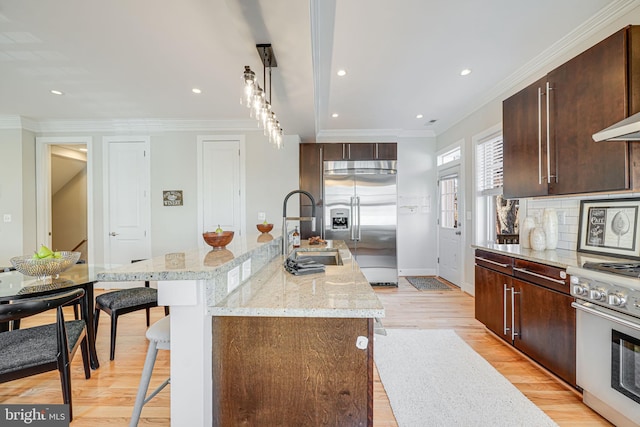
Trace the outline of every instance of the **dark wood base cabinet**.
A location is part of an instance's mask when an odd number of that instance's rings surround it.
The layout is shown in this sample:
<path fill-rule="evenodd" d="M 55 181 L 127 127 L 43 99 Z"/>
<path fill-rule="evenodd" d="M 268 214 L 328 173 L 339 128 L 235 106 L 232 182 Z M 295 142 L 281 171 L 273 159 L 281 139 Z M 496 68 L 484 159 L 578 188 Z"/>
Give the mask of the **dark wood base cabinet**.
<path fill-rule="evenodd" d="M 475 284 L 475 317 L 496 335 L 513 346 L 572 386 L 576 388 L 576 334 L 575 311 L 571 304 L 575 299 L 569 295 L 569 277 L 559 268 L 500 255 L 476 249 Z"/>
<path fill-rule="evenodd" d="M 243 317 L 213 317 L 213 426 L 373 426 L 373 319 Z M 356 348 L 357 336 L 369 337 L 368 347 L 363 350 Z"/>

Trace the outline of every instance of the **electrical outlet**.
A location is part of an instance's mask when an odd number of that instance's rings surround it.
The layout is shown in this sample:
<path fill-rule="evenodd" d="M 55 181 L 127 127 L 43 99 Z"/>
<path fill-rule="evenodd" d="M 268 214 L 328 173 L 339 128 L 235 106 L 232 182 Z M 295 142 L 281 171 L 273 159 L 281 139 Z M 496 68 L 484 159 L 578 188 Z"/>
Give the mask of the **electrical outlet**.
<path fill-rule="evenodd" d="M 240 275 L 239 266 L 236 266 L 236 267 L 229 271 L 227 275 L 227 292 L 230 293 L 236 288 L 239 286 L 240 282 Z"/>
<path fill-rule="evenodd" d="M 558 210 L 560 211 L 557 211 L 558 220 L 558 224 L 561 225 L 565 225 L 566 223 L 566 211 Z"/>
<path fill-rule="evenodd" d="M 264 221 L 266 218 L 266 213 L 264 212 L 259 212 L 258 215 L 258 221 Z"/>
<path fill-rule="evenodd" d="M 250 276 L 251 274 L 251 259 L 249 259 L 242 263 L 242 282 L 246 281 Z"/>
<path fill-rule="evenodd" d="M 12 217 L 11 214 L 4 214 L 3 218 L 3 222 L 8 223 L 10 223 L 12 221 Z"/>

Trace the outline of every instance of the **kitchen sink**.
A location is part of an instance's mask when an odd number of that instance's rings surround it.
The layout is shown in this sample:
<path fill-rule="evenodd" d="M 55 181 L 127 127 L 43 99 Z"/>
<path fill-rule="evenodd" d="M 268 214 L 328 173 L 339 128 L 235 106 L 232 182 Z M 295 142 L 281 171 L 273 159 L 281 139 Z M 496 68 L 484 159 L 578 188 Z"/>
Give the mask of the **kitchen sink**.
<path fill-rule="evenodd" d="M 295 255 L 295 259 L 311 259 L 316 262 L 325 265 L 343 265 L 342 259 L 340 255 L 338 250 L 328 250 L 326 251 L 296 251 Z"/>

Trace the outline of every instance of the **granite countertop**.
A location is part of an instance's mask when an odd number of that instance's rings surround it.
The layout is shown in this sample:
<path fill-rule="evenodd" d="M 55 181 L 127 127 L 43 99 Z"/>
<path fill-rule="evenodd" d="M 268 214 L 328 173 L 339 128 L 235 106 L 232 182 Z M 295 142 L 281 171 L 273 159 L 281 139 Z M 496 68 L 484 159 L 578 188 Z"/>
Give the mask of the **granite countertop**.
<path fill-rule="evenodd" d="M 214 250 L 209 245 L 196 249 L 165 254 L 165 255 L 134 263 L 128 264 L 107 270 L 98 274 L 97 279 L 101 281 L 181 280 L 198 280 L 214 278 L 219 272 L 220 267 L 233 261 L 237 258 L 262 246 L 274 243 L 280 238 L 280 230 L 272 230 L 272 232 L 264 234 L 257 233 L 251 233 L 244 237 L 235 236 L 229 245 L 220 250 Z"/>
<path fill-rule="evenodd" d="M 384 318 L 384 307 L 360 270 L 345 243 L 341 241 L 330 241 L 321 245 L 310 245 L 304 240 L 299 250 L 306 251 L 338 250 L 342 258 L 343 266 L 326 266 L 324 273 L 296 276 L 289 273 L 284 269 L 283 264 L 285 259 L 283 255 L 277 257 L 221 302 L 209 308 L 209 313 L 218 316 L 313 317 L 366 318 Z"/>
<path fill-rule="evenodd" d="M 167 254 L 147 260 L 129 264 L 99 273 L 96 278 L 101 281 L 132 281 L 149 280 L 158 281 L 207 280 L 210 295 L 214 294 L 207 311 L 209 315 L 230 316 L 329 317 L 352 318 L 384 318 L 384 307 L 362 273 L 344 241 L 331 241 L 318 245 L 309 245 L 307 240 L 302 242 L 299 251 L 323 251 L 338 250 L 344 265 L 336 266 L 326 266 L 325 272 L 299 276 L 292 275 L 283 268 L 285 256 L 281 254 L 281 243 L 280 232 L 272 235 L 255 235 L 245 238 L 235 238 L 224 250 L 211 250 L 209 247 Z M 226 282 L 217 283 L 227 278 L 226 272 L 250 257 L 256 271 L 229 294 Z M 261 250 L 268 245 L 268 251 Z"/>
<path fill-rule="evenodd" d="M 581 267 L 586 261 L 595 262 L 615 262 L 626 261 L 623 259 L 603 256 L 584 253 L 571 250 L 559 249 L 540 251 L 536 251 L 532 249 L 523 248 L 518 244 L 496 244 L 491 243 L 482 245 L 470 245 L 474 248 L 505 255 L 524 260 L 531 261 L 566 269 L 568 267 Z"/>

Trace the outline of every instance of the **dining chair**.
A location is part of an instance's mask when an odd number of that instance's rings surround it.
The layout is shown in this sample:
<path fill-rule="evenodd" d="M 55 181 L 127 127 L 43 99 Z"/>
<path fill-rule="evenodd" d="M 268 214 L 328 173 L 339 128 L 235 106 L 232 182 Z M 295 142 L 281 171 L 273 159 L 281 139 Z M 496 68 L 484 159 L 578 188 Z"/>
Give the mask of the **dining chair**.
<path fill-rule="evenodd" d="M 144 281 L 145 286 L 126 289 L 121 289 L 105 293 L 96 297 L 94 317 L 94 329 L 97 333 L 99 317 L 100 311 L 104 311 L 111 316 L 110 345 L 110 360 L 114 360 L 115 356 L 117 326 L 118 316 L 144 309 L 146 310 L 146 323 L 148 328 L 150 324 L 150 309 L 158 306 L 157 299 L 157 290 L 150 287 L 149 281 Z M 164 306 L 165 315 L 169 315 L 169 308 Z M 143 260 L 133 260 L 132 263 L 138 262 Z"/>
<path fill-rule="evenodd" d="M 35 315 L 56 308 L 56 323 L 0 332 L 0 383 L 6 382 L 58 369 L 60 375 L 64 405 L 69 404 L 69 418 L 72 419 L 72 402 L 70 364 L 78 348 L 81 349 L 86 380 L 90 378 L 89 356 L 86 325 L 84 320 L 65 321 L 64 317 L 63 306 L 79 299 L 83 305 L 84 289 L 72 289 L 74 290 L 33 298 L 23 299 L 0 305 L 0 322 L 8 322 Z"/>

